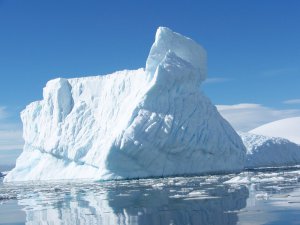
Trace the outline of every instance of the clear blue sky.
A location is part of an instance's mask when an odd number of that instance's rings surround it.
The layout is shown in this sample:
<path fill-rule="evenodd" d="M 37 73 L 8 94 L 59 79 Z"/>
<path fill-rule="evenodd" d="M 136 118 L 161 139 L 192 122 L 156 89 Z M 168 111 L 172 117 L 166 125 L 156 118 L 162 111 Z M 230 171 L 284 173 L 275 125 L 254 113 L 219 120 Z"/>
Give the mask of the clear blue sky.
<path fill-rule="evenodd" d="M 71 77 L 104 74 L 123 69 L 134 69 L 143 67 L 158 26 L 166 26 L 195 40 L 208 51 L 208 75 L 210 79 L 204 86 L 205 91 L 215 104 L 231 105 L 241 103 L 253 103 L 277 110 L 300 109 L 300 104 L 285 104 L 283 101 L 300 98 L 300 0 L 276 0 L 180 1 L 173 0 L 165 1 L 108 1 L 90 0 L 86 1 L 68 0 L 0 0 L 0 125 L 0 130 L 20 126 L 19 113 L 28 103 L 42 98 L 42 88 L 48 80 L 57 77 Z M 1 119 L 1 106 L 3 114 Z"/>

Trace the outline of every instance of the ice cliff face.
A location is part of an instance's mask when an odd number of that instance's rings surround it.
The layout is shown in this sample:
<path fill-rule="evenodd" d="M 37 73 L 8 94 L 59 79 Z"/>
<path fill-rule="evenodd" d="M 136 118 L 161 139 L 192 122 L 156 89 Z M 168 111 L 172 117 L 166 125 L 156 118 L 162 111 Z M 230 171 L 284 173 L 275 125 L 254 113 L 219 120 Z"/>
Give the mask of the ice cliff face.
<path fill-rule="evenodd" d="M 241 131 L 240 135 L 247 149 L 247 153 L 246 157 L 245 166 L 247 168 L 269 167 L 284 166 L 290 166 L 300 164 L 300 146 L 284 138 L 272 137 L 248 133 L 242 133 Z"/>
<path fill-rule="evenodd" d="M 43 100 L 32 103 L 21 113 L 23 124 L 25 144 L 23 154 L 18 158 L 16 168 L 6 176 L 5 181 L 62 179 L 86 178 L 99 179 L 113 179 L 192 174 L 233 171 L 241 170 L 244 164 L 245 148 L 240 138 L 228 123 L 220 115 L 216 109 L 200 90 L 199 86 L 206 76 L 206 52 L 192 40 L 172 31 L 167 28 L 159 28 L 157 34 L 146 63 L 146 68 L 132 71 L 122 71 L 103 76 L 68 79 L 61 78 L 49 81 L 43 91 Z"/>

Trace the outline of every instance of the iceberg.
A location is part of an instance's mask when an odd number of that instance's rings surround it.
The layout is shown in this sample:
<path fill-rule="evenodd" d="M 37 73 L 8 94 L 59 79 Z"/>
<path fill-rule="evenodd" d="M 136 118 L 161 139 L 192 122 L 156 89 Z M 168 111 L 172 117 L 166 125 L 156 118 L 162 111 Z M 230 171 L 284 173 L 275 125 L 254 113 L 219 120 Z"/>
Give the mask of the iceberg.
<path fill-rule="evenodd" d="M 300 117 L 290 117 L 292 118 L 287 118 L 271 122 L 258 127 L 248 132 L 255 134 L 268 136 L 279 137 L 287 139 L 290 141 L 300 145 Z"/>
<path fill-rule="evenodd" d="M 68 79 L 60 78 L 49 81 L 43 91 L 43 99 L 29 104 L 21 114 L 25 144 L 21 156 L 17 159 L 16 166 L 6 177 L 4 181 L 75 179 L 90 179 L 99 180 L 156 177 L 239 171 L 243 169 L 246 150 L 241 139 L 228 122 L 220 116 L 216 108 L 202 92 L 199 87 L 206 77 L 206 51 L 194 41 L 167 28 L 161 27 L 157 30 L 155 41 L 150 50 L 145 69 L 119 71 L 108 75 Z"/>
<path fill-rule="evenodd" d="M 271 167 L 291 166 L 295 165 L 300 164 L 300 146 L 286 139 L 277 137 L 271 137 L 249 133 L 239 132 L 240 135 L 245 145 L 247 150 L 245 163 L 245 167 L 248 168 Z"/>

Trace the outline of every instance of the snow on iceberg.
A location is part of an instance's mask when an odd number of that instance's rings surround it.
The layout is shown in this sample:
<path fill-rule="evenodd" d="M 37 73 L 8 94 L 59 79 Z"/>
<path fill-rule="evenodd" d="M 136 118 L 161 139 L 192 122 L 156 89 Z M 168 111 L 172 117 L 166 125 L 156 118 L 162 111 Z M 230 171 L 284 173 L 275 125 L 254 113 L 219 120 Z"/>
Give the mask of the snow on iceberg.
<path fill-rule="evenodd" d="M 300 117 L 290 117 L 292 118 L 288 118 L 280 120 L 265 124 L 250 131 L 248 132 L 260 135 L 264 135 L 268 136 L 279 137 L 284 138 L 299 145 L 300 145 Z"/>
<path fill-rule="evenodd" d="M 43 100 L 31 103 L 21 114 L 25 143 L 23 152 L 17 161 L 16 167 L 5 177 L 5 181 L 65 179 L 87 178 L 92 179 L 114 179 L 177 175 L 235 171 L 243 169 L 245 153 L 245 148 L 240 138 L 227 121 L 222 118 L 216 108 L 204 94 L 200 91 L 199 86 L 206 76 L 206 54 L 204 49 L 192 40 L 161 26 L 157 31 L 155 40 L 146 63 L 146 69 L 141 69 L 130 71 L 126 70 L 103 76 L 68 79 L 59 78 L 48 82 L 43 91 Z"/>
<path fill-rule="evenodd" d="M 275 137 L 270 137 L 248 133 L 244 133 L 240 132 L 240 135 L 247 149 L 245 165 L 246 168 L 271 167 L 284 166 L 290 166 L 300 164 L 300 146 L 286 139 Z"/>

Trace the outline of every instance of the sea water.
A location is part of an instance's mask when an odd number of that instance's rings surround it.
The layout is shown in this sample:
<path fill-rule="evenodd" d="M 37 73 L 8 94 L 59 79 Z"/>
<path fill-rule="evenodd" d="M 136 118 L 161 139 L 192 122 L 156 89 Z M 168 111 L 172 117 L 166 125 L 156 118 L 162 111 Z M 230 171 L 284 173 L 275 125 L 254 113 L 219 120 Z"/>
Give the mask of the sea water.
<path fill-rule="evenodd" d="M 237 174 L 191 177 L 180 177 L 99 182 L 89 181 L 31 182 L 0 184 L 0 224 L 10 225 L 15 224 L 99 224 L 110 225 L 115 224 L 138 225 L 190 225 L 199 224 L 203 225 L 266 224 L 300 224 L 300 170 L 272 170 L 268 171 L 249 171 Z"/>

